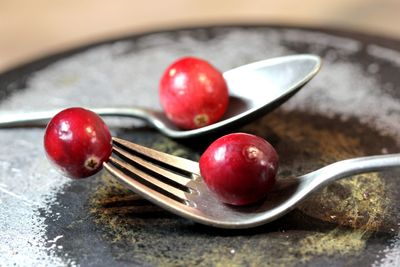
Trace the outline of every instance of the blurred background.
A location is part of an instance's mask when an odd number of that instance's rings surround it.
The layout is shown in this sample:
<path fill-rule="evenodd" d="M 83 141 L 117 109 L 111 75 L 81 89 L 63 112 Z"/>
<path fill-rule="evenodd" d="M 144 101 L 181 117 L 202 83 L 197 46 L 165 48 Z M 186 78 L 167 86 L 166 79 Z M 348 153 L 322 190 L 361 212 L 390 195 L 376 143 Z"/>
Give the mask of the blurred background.
<path fill-rule="evenodd" d="M 338 29 L 368 33 L 400 39 L 400 0 L 278 0 L 175 0 L 159 1 L 119 0 L 108 1 L 84 0 L 34 0 L 0 0 L 0 72 L 44 55 L 100 40 L 146 31 L 201 25 L 260 23 L 264 24 L 324 27 Z"/>

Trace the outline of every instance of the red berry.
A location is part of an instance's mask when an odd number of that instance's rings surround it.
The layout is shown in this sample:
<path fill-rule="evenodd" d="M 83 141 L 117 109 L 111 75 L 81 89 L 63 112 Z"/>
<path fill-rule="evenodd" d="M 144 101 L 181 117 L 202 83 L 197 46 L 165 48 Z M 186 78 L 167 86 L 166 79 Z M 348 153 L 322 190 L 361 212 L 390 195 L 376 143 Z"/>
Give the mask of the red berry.
<path fill-rule="evenodd" d="M 278 168 L 278 156 L 274 148 L 265 140 L 257 136 L 243 133 L 234 133 L 222 137 L 213 142 L 202 155 L 200 159 L 200 170 L 205 182 L 211 191 L 215 192 L 222 202 L 234 205 L 246 205 L 257 201 L 265 197 L 274 184 L 276 175 Z"/>
<path fill-rule="evenodd" d="M 111 142 L 111 135 L 108 128 L 101 118 L 94 112 L 81 108 L 70 108 L 62 111 L 55 116 L 49 123 L 46 129 L 44 137 L 44 146 L 48 159 L 62 171 L 62 173 L 71 178 L 84 178 L 93 175 L 101 169 L 102 163 L 108 159 L 111 154 L 112 149 Z"/>
<path fill-rule="evenodd" d="M 161 104 L 167 117 L 176 125 L 183 129 L 193 129 L 212 124 L 220 120 L 227 109 L 229 98 L 227 85 L 221 73 L 206 61 L 192 57 L 185 57 L 175 62 L 167 68 L 162 77 L 160 82 L 159 93 Z"/>

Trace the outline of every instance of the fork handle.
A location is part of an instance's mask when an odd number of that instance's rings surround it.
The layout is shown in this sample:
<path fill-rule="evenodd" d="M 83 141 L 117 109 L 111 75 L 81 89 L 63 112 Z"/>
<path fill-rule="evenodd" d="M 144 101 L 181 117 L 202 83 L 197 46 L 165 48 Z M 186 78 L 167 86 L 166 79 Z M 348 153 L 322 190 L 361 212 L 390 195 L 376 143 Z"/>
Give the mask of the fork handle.
<path fill-rule="evenodd" d="M 55 109 L 53 110 L 44 111 L 22 112 L 2 112 L 5 114 L 0 114 L 0 128 L 20 127 L 27 126 L 45 126 L 49 121 L 53 117 L 63 109 Z M 108 117 L 129 117 L 144 120 L 152 124 L 153 124 L 152 117 L 151 115 L 152 111 L 140 108 L 94 108 L 90 110 L 96 113 L 101 116 Z"/>
<path fill-rule="evenodd" d="M 359 174 L 378 171 L 382 171 L 391 169 L 400 168 L 400 153 L 395 154 L 391 154 L 381 155 L 362 157 L 344 160 L 333 163 L 302 177 L 307 177 L 318 176 L 318 179 L 311 179 L 318 184 L 317 186 L 331 182 L 336 180 L 354 175 Z"/>

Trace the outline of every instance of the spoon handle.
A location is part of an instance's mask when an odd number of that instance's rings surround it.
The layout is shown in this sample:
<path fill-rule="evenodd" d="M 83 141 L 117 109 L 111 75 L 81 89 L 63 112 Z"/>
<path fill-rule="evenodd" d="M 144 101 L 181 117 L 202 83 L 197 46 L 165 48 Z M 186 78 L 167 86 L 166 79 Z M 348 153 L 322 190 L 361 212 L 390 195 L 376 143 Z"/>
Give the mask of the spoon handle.
<path fill-rule="evenodd" d="M 53 117 L 63 109 L 55 109 L 53 110 L 44 111 L 22 112 L 4 112 L 0 113 L 0 128 L 18 127 L 29 126 L 43 126 L 47 124 L 52 117 Z M 151 111 L 145 109 L 139 108 L 94 108 L 90 110 L 96 113 L 101 116 L 108 117 L 127 117 L 139 119 L 144 120 L 154 125 L 153 117 Z"/>

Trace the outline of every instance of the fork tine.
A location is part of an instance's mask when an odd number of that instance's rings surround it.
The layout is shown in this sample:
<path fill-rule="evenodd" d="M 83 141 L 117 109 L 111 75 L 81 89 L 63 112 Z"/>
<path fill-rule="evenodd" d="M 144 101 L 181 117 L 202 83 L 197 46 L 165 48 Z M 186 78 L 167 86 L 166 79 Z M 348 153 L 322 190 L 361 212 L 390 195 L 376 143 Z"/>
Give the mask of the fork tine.
<path fill-rule="evenodd" d="M 137 188 L 144 191 L 141 192 L 146 194 L 147 190 L 151 190 L 160 194 L 167 198 L 176 200 L 187 205 L 190 203 L 186 196 L 186 193 L 180 189 L 163 182 L 149 174 L 139 169 L 128 163 L 118 159 L 114 157 L 110 157 L 107 163 L 103 166 L 118 178 L 130 186 L 130 188 Z M 144 182 L 139 181 L 128 175 L 126 171 L 142 179 Z"/>
<path fill-rule="evenodd" d="M 113 137 L 113 143 L 117 145 L 126 147 L 131 150 L 151 158 L 155 160 L 179 169 L 196 175 L 200 175 L 199 166 L 197 162 L 175 156 L 142 146 L 119 138 Z"/>
<path fill-rule="evenodd" d="M 170 181 L 174 182 L 172 183 L 177 183 L 185 187 L 190 180 L 190 178 L 189 177 L 185 177 L 181 175 L 168 170 L 158 166 L 141 158 L 123 150 L 117 147 L 113 146 L 113 152 L 117 154 L 117 155 L 121 157 L 126 158 L 139 165 L 147 169 L 159 174 Z"/>

